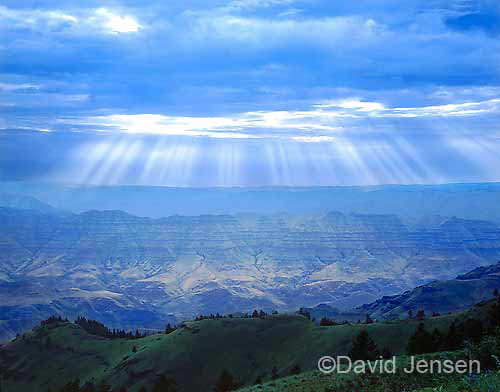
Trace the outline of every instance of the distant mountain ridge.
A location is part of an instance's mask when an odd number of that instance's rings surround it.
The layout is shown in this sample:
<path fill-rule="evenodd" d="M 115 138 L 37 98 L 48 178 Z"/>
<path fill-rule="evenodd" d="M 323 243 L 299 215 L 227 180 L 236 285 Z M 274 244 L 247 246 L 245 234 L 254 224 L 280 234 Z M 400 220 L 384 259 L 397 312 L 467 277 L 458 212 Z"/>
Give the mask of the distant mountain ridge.
<path fill-rule="evenodd" d="M 50 214 L 54 214 L 62 212 L 48 204 L 42 202 L 34 197 L 18 194 L 0 193 L 0 207 L 6 207 L 16 209 L 27 210 L 31 210 Z"/>
<path fill-rule="evenodd" d="M 122 211 L 90 211 L 79 214 L 50 213 L 1 207 L 0 212 L 0 285 L 1 327 L 7 336 L 22 328 L 31 327 L 27 320 L 44 318 L 47 312 L 65 308 L 77 313 L 82 300 L 90 306 L 103 299 L 105 305 L 93 317 L 113 327 L 121 322 L 111 314 L 122 309 L 141 309 L 147 304 L 156 321 L 149 323 L 144 320 L 127 320 L 128 324 L 154 328 L 173 314 L 181 320 L 202 313 L 233 313 L 261 308 L 292 311 L 321 303 L 333 303 L 345 309 L 370 302 L 385 295 L 393 295 L 435 279 L 447 279 L 500 259 L 500 227 L 494 222 L 441 217 L 428 223 L 409 226 L 394 214 L 344 214 L 340 212 L 305 214 L 260 214 L 173 216 L 155 219 L 134 216 Z M 20 294 L 15 296 L 8 286 L 13 283 L 21 285 Z M 36 286 L 33 297 L 25 295 Z"/>
<path fill-rule="evenodd" d="M 7 193 L 31 196 L 57 208 L 78 213 L 90 210 L 122 210 L 134 215 L 157 218 L 173 215 L 236 214 L 245 213 L 270 214 L 280 212 L 292 212 L 299 214 L 336 210 L 346 214 L 354 213 L 367 214 L 394 214 L 406 221 L 417 222 L 423 218 L 436 215 L 455 216 L 466 219 L 479 219 L 500 222 L 500 183 L 416 185 L 397 185 L 318 187 L 196 188 L 182 188 L 139 186 L 100 186 L 61 184 L 14 182 L 0 182 L 0 193 Z"/>

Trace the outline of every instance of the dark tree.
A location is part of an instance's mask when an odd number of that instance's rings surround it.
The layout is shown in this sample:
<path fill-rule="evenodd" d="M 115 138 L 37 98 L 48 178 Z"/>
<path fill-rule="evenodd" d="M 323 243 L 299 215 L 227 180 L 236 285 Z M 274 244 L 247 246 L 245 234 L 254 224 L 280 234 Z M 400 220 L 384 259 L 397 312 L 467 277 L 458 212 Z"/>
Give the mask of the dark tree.
<path fill-rule="evenodd" d="M 335 321 L 335 320 L 327 318 L 328 317 L 323 317 L 320 321 L 320 326 L 334 326 L 338 324 Z"/>
<path fill-rule="evenodd" d="M 372 318 L 371 319 L 370 315 L 367 314 L 365 320 L 365 324 L 372 324 L 374 322 Z"/>
<path fill-rule="evenodd" d="M 259 375 L 256 379 L 254 383 L 254 385 L 258 385 L 262 384 L 263 380 L 262 382 L 262 377 Z"/>
<path fill-rule="evenodd" d="M 450 326 L 444 340 L 442 349 L 449 351 L 456 350 L 462 347 L 463 341 L 463 337 L 459 331 L 458 329 L 455 321 L 453 321 Z"/>
<path fill-rule="evenodd" d="M 437 348 L 434 343 L 433 337 L 425 328 L 424 323 L 420 323 L 414 335 L 411 336 L 408 343 L 407 350 L 410 355 L 427 353 L 436 352 Z"/>
<path fill-rule="evenodd" d="M 479 343 L 479 342 L 483 336 L 483 325 L 481 321 L 474 319 L 468 319 L 461 323 L 460 326 L 461 333 L 465 339 L 469 340 L 475 343 Z"/>
<path fill-rule="evenodd" d="M 362 330 L 356 337 L 353 341 L 352 347 L 349 356 L 353 361 L 358 360 L 375 360 L 379 357 L 379 352 L 376 344 L 372 338 L 371 338 L 366 330 Z"/>
<path fill-rule="evenodd" d="M 495 288 L 493 292 L 494 297 L 499 297 L 500 293 L 499 294 L 499 289 L 497 288 Z"/>
<path fill-rule="evenodd" d="M 165 334 L 169 334 L 175 331 L 175 327 L 172 327 L 170 323 L 168 323 L 165 330 Z"/>
<path fill-rule="evenodd" d="M 420 321 L 423 321 L 425 318 L 425 314 L 424 310 L 418 310 L 416 315 L 416 319 Z"/>

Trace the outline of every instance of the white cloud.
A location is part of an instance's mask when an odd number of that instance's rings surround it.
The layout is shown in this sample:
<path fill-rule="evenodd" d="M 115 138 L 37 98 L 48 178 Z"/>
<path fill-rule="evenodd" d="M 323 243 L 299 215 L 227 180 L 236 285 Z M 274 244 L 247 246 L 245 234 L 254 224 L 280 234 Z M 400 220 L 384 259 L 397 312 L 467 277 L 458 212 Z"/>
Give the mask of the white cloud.
<path fill-rule="evenodd" d="M 100 8 L 95 11 L 96 18 L 104 28 L 110 32 L 115 34 L 122 33 L 130 33 L 139 31 L 142 27 L 133 17 L 129 16 L 121 16 L 113 13 L 105 8 Z"/>
<path fill-rule="evenodd" d="M 0 6 L 0 19 L 4 25 L 11 25 L 32 28 L 40 24 L 45 24 L 51 27 L 65 23 L 74 24 L 78 22 L 78 18 L 76 16 L 57 10 L 51 10 L 47 11 L 34 9 L 30 10 L 20 10 L 10 9 L 4 6 Z"/>
<path fill-rule="evenodd" d="M 295 136 L 291 138 L 292 140 L 300 142 L 309 143 L 315 143 L 332 142 L 336 140 L 334 137 L 322 135 L 320 136 Z"/>
<path fill-rule="evenodd" d="M 10 91 L 29 90 L 33 89 L 35 90 L 39 90 L 42 86 L 28 83 L 15 84 L 11 83 L 0 83 L 0 90 L 5 91 Z"/>
<path fill-rule="evenodd" d="M 47 27 L 51 28 L 64 26 L 66 29 L 76 33 L 93 34 L 97 31 L 115 34 L 124 33 L 133 33 L 138 31 L 144 27 L 132 16 L 128 15 L 120 15 L 106 8 L 90 9 L 75 9 L 72 14 L 58 10 L 38 10 L 34 9 L 26 10 L 11 9 L 0 5 L 0 20 L 6 26 L 27 28 L 38 31 L 45 31 Z"/>
<path fill-rule="evenodd" d="M 386 109 L 386 112 L 381 114 L 381 116 L 390 117 L 414 117 L 453 116 L 464 116 L 475 115 L 500 111 L 500 99 L 495 98 L 489 100 L 477 102 L 468 102 L 456 104 L 449 104 L 418 107 L 403 107 Z"/>
<path fill-rule="evenodd" d="M 424 117 L 471 116 L 500 111 L 500 99 L 493 99 L 481 102 L 471 102 L 419 107 L 404 107 L 390 108 L 378 102 L 362 101 L 355 98 L 348 99 L 320 103 L 312 106 L 311 110 L 293 111 L 258 111 L 238 113 L 232 115 L 207 117 L 171 116 L 156 114 L 119 114 L 91 117 L 81 120 L 61 120 L 61 122 L 87 126 L 97 130 L 118 131 L 123 133 L 189 136 L 199 136 L 217 138 L 271 138 L 290 139 L 295 141 L 313 143 L 333 141 L 335 136 L 358 129 L 374 129 L 373 125 L 364 120 L 380 118 L 411 118 Z"/>
<path fill-rule="evenodd" d="M 349 42 L 348 50 L 367 45 L 377 39 L 385 32 L 384 26 L 378 24 L 372 19 L 357 17 L 345 16 L 321 18 L 301 19 L 286 18 L 282 19 L 273 19 L 253 17 L 245 17 L 228 14 L 191 14 L 190 19 L 191 24 L 184 37 L 186 45 L 196 43 L 200 45 L 213 45 L 214 41 L 225 44 L 234 44 L 245 43 L 238 50 L 257 50 L 294 45 L 303 45 L 328 48 L 336 51 L 339 45 Z"/>
<path fill-rule="evenodd" d="M 368 112 L 381 111 L 386 109 L 384 105 L 378 102 L 374 102 L 362 101 L 357 98 L 350 98 L 352 99 L 341 100 L 329 102 L 321 103 L 314 106 L 321 108 L 336 108 L 334 107 L 345 109 L 352 109 L 358 111 L 364 112 Z"/>
<path fill-rule="evenodd" d="M 483 113 L 496 112 L 500 111 L 500 99 L 496 98 L 482 101 L 447 104 L 418 107 L 387 107 L 383 104 L 378 102 L 362 101 L 356 97 L 350 99 L 326 102 L 314 105 L 324 115 L 326 110 L 330 110 L 336 113 L 350 113 L 357 118 L 361 118 L 365 116 L 376 117 L 390 117 L 413 118 L 421 117 L 450 116 L 462 116 L 477 115 Z"/>
<path fill-rule="evenodd" d="M 89 126 L 100 127 L 102 130 L 117 129 L 122 132 L 132 134 L 150 134 L 176 136 L 200 136 L 216 138 L 251 138 L 256 137 L 249 134 L 234 132 L 234 130 L 239 128 L 237 122 L 231 118 L 215 117 L 178 117 L 155 114 L 121 115 L 115 115 L 91 117 L 81 121 L 67 120 L 60 120 L 63 122 Z"/>

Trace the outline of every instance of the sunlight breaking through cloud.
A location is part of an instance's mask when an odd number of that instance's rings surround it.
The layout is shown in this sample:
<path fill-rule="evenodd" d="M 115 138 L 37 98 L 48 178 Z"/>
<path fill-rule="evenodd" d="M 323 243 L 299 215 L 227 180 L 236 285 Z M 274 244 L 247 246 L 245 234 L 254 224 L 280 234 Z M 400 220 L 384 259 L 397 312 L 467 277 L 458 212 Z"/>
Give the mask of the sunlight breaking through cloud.
<path fill-rule="evenodd" d="M 496 98 L 478 102 L 468 102 L 418 107 L 387 107 L 379 102 L 362 101 L 358 99 L 350 99 L 314 104 L 309 110 L 267 111 L 247 112 L 224 116 L 203 117 L 185 116 L 171 116 L 159 114 L 116 114 L 78 119 L 60 119 L 61 123 L 82 125 L 98 131 L 119 132 L 130 134 L 145 134 L 237 139 L 264 138 L 276 138 L 307 142 L 330 142 L 334 140 L 332 134 L 349 132 L 357 128 L 378 130 L 373 125 L 369 125 L 369 119 L 412 118 L 439 118 L 469 116 L 479 116 L 484 114 L 500 112 L 500 100 Z M 303 133 L 311 131 L 321 134 L 308 135 Z"/>

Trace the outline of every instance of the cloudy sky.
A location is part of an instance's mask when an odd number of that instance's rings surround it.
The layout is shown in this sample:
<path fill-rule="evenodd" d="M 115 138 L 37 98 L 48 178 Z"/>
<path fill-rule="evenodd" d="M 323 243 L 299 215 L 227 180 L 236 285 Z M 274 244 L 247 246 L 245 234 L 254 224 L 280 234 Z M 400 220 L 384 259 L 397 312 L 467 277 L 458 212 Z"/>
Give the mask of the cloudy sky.
<path fill-rule="evenodd" d="M 142 184 L 184 186 L 329 185 L 500 181 L 500 3 L 496 0 L 369 0 L 347 1 L 315 0 L 244 0 L 124 1 L 8 0 L 0 3 L 0 180 L 55 181 L 96 184 Z"/>

